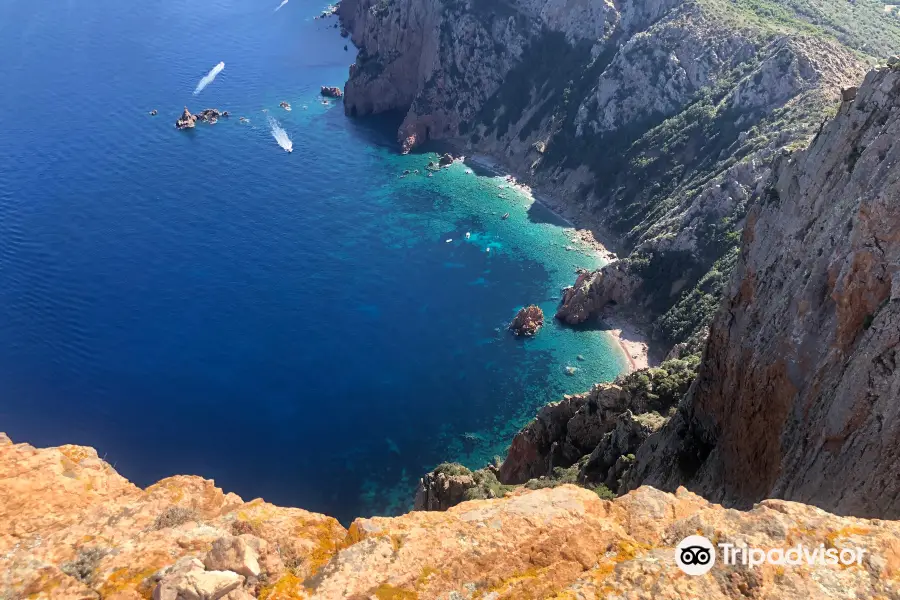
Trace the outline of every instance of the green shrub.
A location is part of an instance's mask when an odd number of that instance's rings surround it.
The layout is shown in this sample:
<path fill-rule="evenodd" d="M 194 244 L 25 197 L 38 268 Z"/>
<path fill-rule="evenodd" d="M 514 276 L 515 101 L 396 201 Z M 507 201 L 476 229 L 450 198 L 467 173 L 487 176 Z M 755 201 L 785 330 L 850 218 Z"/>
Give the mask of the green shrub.
<path fill-rule="evenodd" d="M 605 500 L 613 500 L 616 498 L 616 494 L 605 485 L 603 483 L 592 490 L 602 499 Z"/>

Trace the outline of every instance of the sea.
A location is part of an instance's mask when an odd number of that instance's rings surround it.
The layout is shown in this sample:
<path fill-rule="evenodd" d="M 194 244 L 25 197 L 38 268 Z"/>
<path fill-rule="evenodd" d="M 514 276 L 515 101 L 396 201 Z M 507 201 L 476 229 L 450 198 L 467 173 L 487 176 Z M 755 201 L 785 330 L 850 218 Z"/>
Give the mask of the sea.
<path fill-rule="evenodd" d="M 563 327 L 551 319 L 563 287 L 573 282 L 577 268 L 602 265 L 595 253 L 571 246 L 568 224 L 494 173 L 460 162 L 427 178 L 425 166 L 438 156 L 431 150 L 400 156 L 394 134 L 402 115 L 348 119 L 339 100 L 322 104 L 320 85 L 343 86 L 357 49 L 335 27 L 337 17 L 317 18 L 328 4 L 304 0 L 175 0 L 132 3 L 113 0 L 0 1 L 0 428 L 15 441 L 43 445 L 88 444 L 125 476 L 143 487 L 172 474 L 198 474 L 237 494 L 333 515 L 345 523 L 357 516 L 396 514 L 409 509 L 419 477 L 444 460 L 476 468 L 504 454 L 513 435 L 543 405 L 621 374 L 627 360 L 606 331 Z M 547 313 L 546 327 L 533 339 L 516 339 L 506 328 L 518 309 L 535 302 Z M 227 110 L 232 116 L 182 132 L 173 127 L 183 108 Z"/>

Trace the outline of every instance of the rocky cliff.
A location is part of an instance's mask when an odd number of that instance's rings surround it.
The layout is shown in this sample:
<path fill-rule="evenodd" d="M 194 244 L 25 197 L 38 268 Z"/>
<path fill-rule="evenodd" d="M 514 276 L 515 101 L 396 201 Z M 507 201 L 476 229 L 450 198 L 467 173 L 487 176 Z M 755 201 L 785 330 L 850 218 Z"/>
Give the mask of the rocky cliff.
<path fill-rule="evenodd" d="M 343 0 L 339 14 L 361 51 L 348 79 L 345 109 L 351 116 L 397 110 L 406 114 L 397 138 L 406 150 L 430 139 L 444 139 L 497 158 L 528 183 L 550 193 L 548 200 L 582 227 L 591 228 L 624 258 L 619 267 L 628 273 L 628 280 L 601 272 L 591 294 L 578 294 L 560 317 L 569 322 L 595 317 L 612 300 L 651 320 L 653 335 L 665 349 L 683 342 L 698 352 L 733 265 L 748 207 L 762 194 L 772 163 L 783 149 L 804 146 L 839 103 L 840 88 L 858 83 L 865 71 L 866 54 L 883 55 L 900 49 L 900 26 L 875 3 L 795 0 L 790 3 L 707 0 L 662 0 L 610 3 L 597 0 Z"/>
<path fill-rule="evenodd" d="M 684 482 L 714 499 L 743 506 L 763 497 L 780 497 L 812 503 L 841 513 L 900 517 L 900 487 L 893 458 L 900 449 L 900 369 L 900 183 L 896 173 L 900 155 L 900 72 L 884 66 L 869 73 L 854 100 L 844 103 L 808 148 L 783 156 L 763 197 L 749 212 L 740 255 L 725 301 L 714 320 L 698 378 L 674 419 L 638 452 L 631 485 L 646 483 L 671 489 Z"/>
<path fill-rule="evenodd" d="M 353 600 L 607 598 L 612 596 L 634 598 L 805 598 L 894 597 L 900 593 L 900 523 L 840 518 L 801 504 L 769 499 L 747 512 L 726 510 L 680 488 L 674 495 L 645 487 L 611 502 L 587 490 L 571 486 L 510 494 L 501 499 L 469 501 L 444 512 L 414 512 L 400 517 L 358 519 L 346 530 L 332 518 L 297 509 L 276 507 L 259 499 L 246 502 L 199 477 L 175 476 L 142 490 L 124 480 L 90 448 L 76 446 L 42 449 L 12 443 L 0 433 L 0 598 L 39 600 L 230 600 L 349 599 Z M 766 547 L 786 547 L 799 543 L 832 548 L 861 547 L 867 551 L 860 564 L 789 567 L 716 566 L 707 576 L 687 577 L 675 565 L 673 548 L 685 535 L 700 533 L 723 540 Z"/>

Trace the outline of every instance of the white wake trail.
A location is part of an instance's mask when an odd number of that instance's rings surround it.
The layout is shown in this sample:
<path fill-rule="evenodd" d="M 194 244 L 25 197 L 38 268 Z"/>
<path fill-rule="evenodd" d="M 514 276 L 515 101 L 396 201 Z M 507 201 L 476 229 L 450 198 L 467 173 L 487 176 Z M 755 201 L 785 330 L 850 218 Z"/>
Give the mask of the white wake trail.
<path fill-rule="evenodd" d="M 276 12 L 282 8 L 283 6 L 287 4 L 289 0 L 282 0 L 282 1 L 277 8 L 276 8 L 274 12 Z"/>
<path fill-rule="evenodd" d="M 195 95 L 199 94 L 204 88 L 208 86 L 225 67 L 225 62 L 220 62 L 205 76 L 201 79 L 193 93 Z"/>
<path fill-rule="evenodd" d="M 293 145 L 291 140 L 286 132 L 274 118 L 268 115 L 268 120 L 272 134 L 279 146 L 289 153 L 293 151 Z"/>

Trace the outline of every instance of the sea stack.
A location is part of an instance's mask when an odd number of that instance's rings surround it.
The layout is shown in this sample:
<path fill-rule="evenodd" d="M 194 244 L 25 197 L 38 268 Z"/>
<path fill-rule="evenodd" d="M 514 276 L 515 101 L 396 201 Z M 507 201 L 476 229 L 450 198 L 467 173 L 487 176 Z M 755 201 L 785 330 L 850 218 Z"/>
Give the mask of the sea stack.
<path fill-rule="evenodd" d="M 321 86 L 321 95 L 325 97 L 338 98 L 343 97 L 343 92 L 339 87 L 325 86 Z"/>
<path fill-rule="evenodd" d="M 195 128 L 195 117 L 189 111 L 186 106 L 180 118 L 176 121 L 175 128 L 180 129 Z"/>
<path fill-rule="evenodd" d="M 510 329 L 518 336 L 534 336 L 544 324 L 544 315 L 542 309 L 535 305 L 530 305 L 520 310 L 509 326 Z"/>

